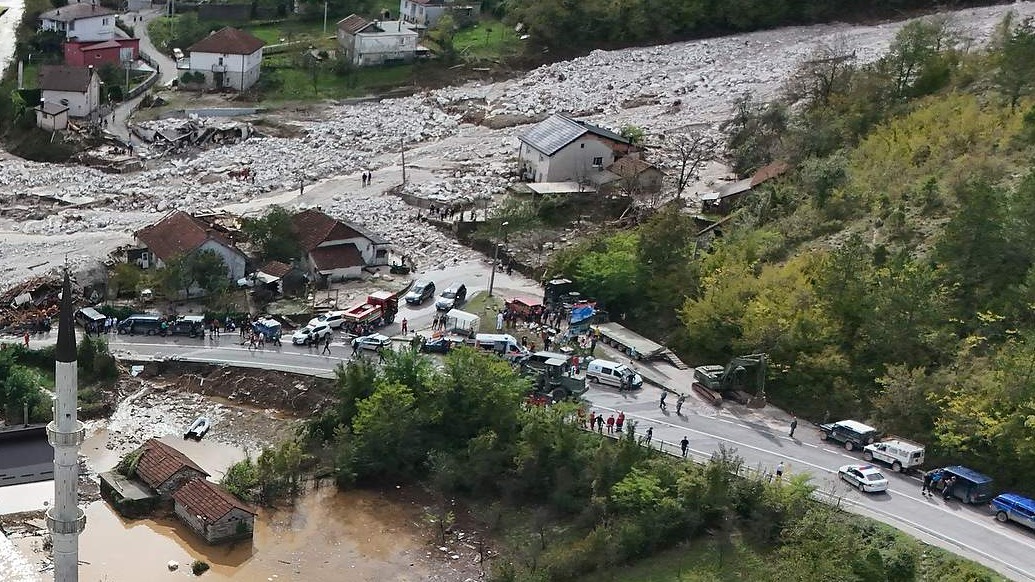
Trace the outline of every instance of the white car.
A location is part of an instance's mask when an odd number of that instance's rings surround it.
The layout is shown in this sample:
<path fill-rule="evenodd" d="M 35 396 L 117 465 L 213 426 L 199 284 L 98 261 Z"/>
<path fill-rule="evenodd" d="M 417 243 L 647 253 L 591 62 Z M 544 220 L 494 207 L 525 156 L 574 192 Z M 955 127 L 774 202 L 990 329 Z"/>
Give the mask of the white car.
<path fill-rule="evenodd" d="M 322 315 L 312 319 L 308 322 L 307 326 L 315 326 L 326 323 L 330 328 L 335 329 L 340 328 L 344 322 L 345 311 L 330 311 Z"/>
<path fill-rule="evenodd" d="M 314 325 L 308 325 L 297 331 L 292 335 L 292 343 L 295 345 L 307 345 L 324 341 L 330 336 L 332 332 L 329 326 L 325 324 Z"/>
<path fill-rule="evenodd" d="M 862 492 L 882 492 L 887 490 L 889 484 L 887 479 L 883 473 L 876 467 L 872 465 L 868 465 L 853 464 L 843 466 L 839 468 L 838 473 L 839 477 L 858 489 Z"/>
<path fill-rule="evenodd" d="M 391 345 L 392 341 L 390 337 L 380 334 L 372 334 L 370 335 L 358 337 L 352 340 L 351 344 L 353 348 L 361 349 L 376 350 L 380 348 L 385 348 Z"/>

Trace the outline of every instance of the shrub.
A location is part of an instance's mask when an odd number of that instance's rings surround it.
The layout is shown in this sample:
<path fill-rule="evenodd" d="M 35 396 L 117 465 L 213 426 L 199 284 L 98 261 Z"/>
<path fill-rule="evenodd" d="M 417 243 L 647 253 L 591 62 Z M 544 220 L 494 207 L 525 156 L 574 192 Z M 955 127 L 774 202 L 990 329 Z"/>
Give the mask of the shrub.
<path fill-rule="evenodd" d="M 201 560 L 195 560 L 191 566 L 191 571 L 195 576 L 199 576 L 211 568 L 208 563 Z"/>

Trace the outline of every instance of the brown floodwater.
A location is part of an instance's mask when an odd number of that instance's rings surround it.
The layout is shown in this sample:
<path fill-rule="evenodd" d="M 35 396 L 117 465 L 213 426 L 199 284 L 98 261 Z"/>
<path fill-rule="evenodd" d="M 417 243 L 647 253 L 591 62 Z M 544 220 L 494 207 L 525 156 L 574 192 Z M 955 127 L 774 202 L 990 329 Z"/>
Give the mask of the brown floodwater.
<path fill-rule="evenodd" d="M 341 492 L 331 485 L 307 492 L 292 506 L 274 510 L 262 510 L 256 521 L 254 540 L 210 547 L 173 517 L 126 521 L 102 501 L 91 504 L 87 510 L 87 528 L 80 540 L 80 579 L 85 581 L 124 582 L 180 580 L 189 575 L 190 565 L 196 558 L 208 562 L 212 568 L 202 579 L 210 581 L 297 581 L 301 582 L 378 581 L 416 581 L 425 579 L 428 573 L 421 563 L 425 551 L 412 523 L 414 519 L 405 508 L 367 492 Z M 166 566 L 171 559 L 181 564 L 178 571 L 170 572 Z"/>

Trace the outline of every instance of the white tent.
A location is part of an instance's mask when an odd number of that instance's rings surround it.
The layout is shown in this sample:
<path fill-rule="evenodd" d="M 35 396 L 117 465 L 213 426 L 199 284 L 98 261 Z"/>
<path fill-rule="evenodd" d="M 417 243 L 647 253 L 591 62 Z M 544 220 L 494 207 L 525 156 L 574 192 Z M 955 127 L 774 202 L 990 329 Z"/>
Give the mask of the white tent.
<path fill-rule="evenodd" d="M 470 335 L 474 335 L 479 331 L 480 325 L 480 318 L 476 315 L 456 309 L 451 309 L 446 316 L 446 321 L 445 330 L 448 332 L 455 332 Z"/>

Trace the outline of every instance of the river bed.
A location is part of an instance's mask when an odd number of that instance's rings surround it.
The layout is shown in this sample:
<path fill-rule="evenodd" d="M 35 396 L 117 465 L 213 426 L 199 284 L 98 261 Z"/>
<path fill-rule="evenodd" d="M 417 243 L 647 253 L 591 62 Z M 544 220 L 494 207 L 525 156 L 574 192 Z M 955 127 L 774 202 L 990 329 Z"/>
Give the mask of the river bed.
<path fill-rule="evenodd" d="M 15 31 L 22 18 L 24 11 L 24 4 L 23 0 L 0 0 L 0 8 L 8 8 L 0 17 L 0 76 L 4 73 L 7 67 L 11 62 L 13 58 L 15 49 Z"/>

